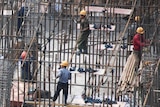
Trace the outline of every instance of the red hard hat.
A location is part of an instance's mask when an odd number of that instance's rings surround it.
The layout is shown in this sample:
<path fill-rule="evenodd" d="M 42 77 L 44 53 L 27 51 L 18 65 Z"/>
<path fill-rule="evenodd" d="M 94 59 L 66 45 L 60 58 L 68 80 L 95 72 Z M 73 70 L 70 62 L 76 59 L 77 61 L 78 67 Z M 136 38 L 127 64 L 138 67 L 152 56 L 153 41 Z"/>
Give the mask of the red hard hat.
<path fill-rule="evenodd" d="M 26 51 L 23 51 L 21 54 L 21 58 L 24 59 L 25 58 L 27 54 Z"/>

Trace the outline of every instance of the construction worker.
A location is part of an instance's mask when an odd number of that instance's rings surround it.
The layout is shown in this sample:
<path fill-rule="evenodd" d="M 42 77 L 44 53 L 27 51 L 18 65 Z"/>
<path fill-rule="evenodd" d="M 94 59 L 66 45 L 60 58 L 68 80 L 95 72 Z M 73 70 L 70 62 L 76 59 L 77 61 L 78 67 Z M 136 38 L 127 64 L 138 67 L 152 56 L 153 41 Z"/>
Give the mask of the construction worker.
<path fill-rule="evenodd" d="M 63 89 L 63 94 L 65 98 L 65 102 L 64 102 L 66 106 L 67 104 L 68 90 L 68 80 L 72 79 L 71 78 L 71 76 L 70 72 L 65 68 L 69 65 L 67 61 L 62 61 L 60 65 L 61 67 L 59 71 L 57 76 L 55 77 L 58 78 L 59 78 L 59 83 L 58 81 L 57 89 L 53 97 L 53 102 L 55 102 L 57 98 L 58 97 L 61 90 Z"/>
<path fill-rule="evenodd" d="M 28 81 L 32 79 L 32 73 L 31 73 L 31 59 L 27 58 L 27 52 L 26 51 L 24 51 L 21 53 L 21 56 L 20 56 L 22 60 L 21 60 L 21 64 L 23 65 L 21 66 L 21 79 L 22 81 Z M 25 59 L 26 59 L 26 60 Z M 24 61 L 25 60 L 25 61 Z"/>
<path fill-rule="evenodd" d="M 21 54 L 21 58 L 24 60 L 26 58 L 27 54 L 26 50 L 25 52 L 24 50 Z"/>
<path fill-rule="evenodd" d="M 143 35 L 145 32 L 143 28 L 142 27 L 138 27 L 136 30 L 136 33 L 133 38 L 133 50 L 135 51 L 133 51 L 136 56 L 136 63 L 137 61 L 136 66 L 137 70 L 140 64 L 142 53 L 143 46 L 144 47 L 149 45 L 149 43 L 146 43 L 148 42 L 144 39 Z"/>
<path fill-rule="evenodd" d="M 139 22 L 140 20 L 140 16 L 135 16 L 135 19 L 134 17 L 135 22 Z"/>
<path fill-rule="evenodd" d="M 80 13 L 80 19 L 76 22 L 80 23 L 80 36 L 79 36 L 77 41 L 78 49 L 77 54 L 78 54 L 82 53 L 87 54 L 88 49 L 87 51 L 87 49 L 88 37 L 90 33 L 89 22 L 86 16 L 87 12 L 84 10 L 80 11 L 79 15 Z"/>

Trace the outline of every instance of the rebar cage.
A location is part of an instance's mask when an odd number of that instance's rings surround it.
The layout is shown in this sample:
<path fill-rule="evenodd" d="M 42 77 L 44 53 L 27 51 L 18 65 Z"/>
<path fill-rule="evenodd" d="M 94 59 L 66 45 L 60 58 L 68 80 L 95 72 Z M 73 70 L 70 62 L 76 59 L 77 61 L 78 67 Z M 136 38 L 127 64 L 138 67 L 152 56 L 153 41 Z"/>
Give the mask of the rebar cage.
<path fill-rule="evenodd" d="M 35 90 L 48 91 L 52 97 L 56 88 L 57 80 L 54 79 L 58 71 L 59 65 L 62 60 L 67 60 L 70 64 L 69 68 L 76 68 L 74 69 L 82 68 L 87 71 L 101 71 L 94 74 L 93 72 L 72 72 L 72 78 L 69 84 L 69 94 L 75 96 L 73 95 L 80 93 L 75 90 L 80 90 L 84 94 L 92 98 L 105 97 L 121 102 L 123 102 L 126 95 L 127 95 L 128 100 L 124 100 L 132 107 L 150 105 L 157 107 L 158 98 L 159 96 L 158 91 L 153 91 L 159 89 L 158 82 L 159 78 L 157 70 L 159 66 L 159 55 L 160 51 L 159 36 L 159 20 L 160 16 L 159 15 L 160 11 L 159 6 L 160 4 L 158 0 L 80 0 L 1 0 L 0 3 L 0 56 L 3 56 L 0 60 L 0 107 L 19 106 L 25 104 L 37 106 L 35 99 L 31 93 L 31 95 L 25 94 L 29 92 L 35 93 Z M 145 88 L 135 88 L 134 92 L 130 91 L 128 92 L 124 91 L 117 95 L 118 83 L 121 79 L 121 76 L 128 58 L 131 55 L 133 46 L 132 39 L 135 33 L 137 27 L 142 26 L 145 30 L 145 38 L 153 40 L 150 46 L 150 52 L 146 55 L 156 56 L 154 70 L 156 77 L 152 83 L 153 87 L 149 87 L 150 93 L 145 93 L 142 101 L 142 95 L 136 93 L 141 93 Z M 79 56 L 75 54 L 76 49 L 76 44 L 80 31 L 79 25 L 77 21 L 79 18 L 79 13 L 82 9 L 86 10 L 90 25 L 91 33 L 88 38 L 88 55 L 82 54 Z M 43 100 L 40 104 L 46 107 L 51 105 L 52 101 L 51 97 L 47 98 L 41 98 L 39 94 L 38 99 Z M 26 51 L 27 55 L 24 60 L 21 57 L 21 52 Z M 57 102 L 58 104 L 62 104 L 62 95 Z M 140 21 L 135 21 L 135 16 L 140 16 Z M 154 98 L 152 102 L 148 100 L 149 96 L 153 96 Z"/>

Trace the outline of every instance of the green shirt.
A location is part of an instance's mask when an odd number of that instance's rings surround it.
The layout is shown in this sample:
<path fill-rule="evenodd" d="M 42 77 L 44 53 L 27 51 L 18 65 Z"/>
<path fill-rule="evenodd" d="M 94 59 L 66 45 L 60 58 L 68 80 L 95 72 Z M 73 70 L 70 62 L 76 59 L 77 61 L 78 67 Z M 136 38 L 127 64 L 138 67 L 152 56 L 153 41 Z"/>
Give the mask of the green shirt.
<path fill-rule="evenodd" d="M 80 27 L 81 31 L 87 31 L 89 30 L 89 22 L 87 18 L 86 17 L 82 19 L 80 19 L 79 23 L 80 21 Z M 88 28 L 88 29 L 87 30 L 87 28 Z M 85 29 L 86 30 L 84 30 L 84 29 Z"/>

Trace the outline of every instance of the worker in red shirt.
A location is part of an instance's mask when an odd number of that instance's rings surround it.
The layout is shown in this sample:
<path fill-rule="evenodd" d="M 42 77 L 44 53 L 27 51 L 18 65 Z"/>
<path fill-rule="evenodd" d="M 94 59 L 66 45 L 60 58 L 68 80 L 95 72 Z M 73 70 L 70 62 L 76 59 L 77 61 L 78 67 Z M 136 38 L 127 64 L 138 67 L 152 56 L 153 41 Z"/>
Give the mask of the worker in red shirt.
<path fill-rule="evenodd" d="M 149 46 L 149 42 L 148 44 L 147 42 L 144 38 L 143 35 L 145 31 L 144 30 L 142 27 L 138 27 L 136 31 L 136 33 L 133 38 L 133 50 L 135 51 L 133 51 L 136 56 L 136 60 L 137 64 L 136 63 L 137 67 L 139 67 L 141 59 L 142 53 L 142 51 L 143 47 L 148 46 Z"/>

